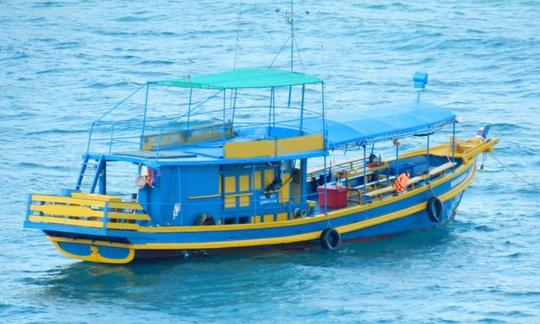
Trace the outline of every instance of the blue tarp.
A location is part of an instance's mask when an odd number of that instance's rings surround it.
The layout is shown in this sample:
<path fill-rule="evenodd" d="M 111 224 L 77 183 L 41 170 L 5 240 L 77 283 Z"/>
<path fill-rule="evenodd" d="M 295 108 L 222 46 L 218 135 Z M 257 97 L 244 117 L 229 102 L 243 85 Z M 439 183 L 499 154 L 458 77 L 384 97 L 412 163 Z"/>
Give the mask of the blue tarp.
<path fill-rule="evenodd" d="M 364 145 L 371 142 L 430 133 L 440 127 L 455 121 L 456 115 L 444 108 L 429 104 L 412 102 L 408 103 L 385 105 L 362 108 L 357 108 L 339 113 L 329 113 L 327 119 L 327 137 L 329 149 L 338 148 L 350 145 Z M 305 119 L 304 124 L 306 132 L 322 133 L 322 123 L 320 119 Z"/>

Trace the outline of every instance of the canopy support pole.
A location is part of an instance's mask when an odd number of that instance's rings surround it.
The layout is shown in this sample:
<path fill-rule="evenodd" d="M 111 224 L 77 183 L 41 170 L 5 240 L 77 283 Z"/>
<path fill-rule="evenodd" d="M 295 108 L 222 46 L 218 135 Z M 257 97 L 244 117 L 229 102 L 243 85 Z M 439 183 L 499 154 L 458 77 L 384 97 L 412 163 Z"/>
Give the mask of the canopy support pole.
<path fill-rule="evenodd" d="M 363 192 L 364 197 L 366 194 L 367 178 L 366 157 L 366 145 L 363 145 L 363 177 L 364 179 Z"/>
<path fill-rule="evenodd" d="M 300 171 L 301 177 L 302 188 L 301 197 L 301 202 L 304 203 L 307 201 L 307 158 L 306 160 L 305 158 L 300 160 L 300 167 L 301 173 Z"/>
<path fill-rule="evenodd" d="M 324 195 L 323 199 L 324 199 L 323 203 L 324 209 L 324 213 L 326 216 L 328 208 L 327 207 L 327 179 L 328 181 L 327 176 L 328 171 L 327 168 L 327 157 L 328 156 L 324 155 L 324 169 L 323 167 L 324 172 L 323 177 L 324 181 L 323 185 Z"/>
<path fill-rule="evenodd" d="M 300 125 L 300 132 L 302 132 L 303 128 L 303 122 L 304 110 L 304 106 L 305 88 L 305 84 L 302 85 L 301 102 L 301 108 Z"/>
<path fill-rule="evenodd" d="M 193 88 L 190 88 L 189 95 L 188 107 L 187 124 L 186 129 L 190 129 L 190 118 L 191 112 L 192 98 L 192 94 Z"/>
<path fill-rule="evenodd" d="M 323 124 L 324 147 L 325 151 L 327 151 L 327 132 L 325 116 L 325 101 L 324 86 L 324 82 L 321 82 L 321 97 Z M 324 213 L 326 216 L 327 212 L 327 178 L 327 156 L 325 153 L 324 158 L 324 173 L 323 177 L 324 181 Z"/>
<path fill-rule="evenodd" d="M 276 123 L 276 112 L 275 95 L 275 90 L 276 89 L 272 88 L 272 112 L 273 110 L 272 118 L 273 126 L 275 129 Z"/>
<path fill-rule="evenodd" d="M 226 89 L 223 89 L 223 108 L 222 112 L 223 126 L 223 137 L 226 138 L 226 120 L 225 122 L 226 116 Z"/>
<path fill-rule="evenodd" d="M 455 120 L 452 124 L 452 162 L 455 162 L 455 139 L 456 141 L 455 134 Z"/>
<path fill-rule="evenodd" d="M 288 104 L 287 107 L 290 108 L 291 104 L 292 90 L 292 86 L 289 86 L 288 100 Z"/>
<path fill-rule="evenodd" d="M 256 182 L 255 184 L 256 172 L 256 167 L 255 163 L 252 163 L 251 181 L 251 186 L 250 191 L 253 195 L 252 194 L 253 200 L 253 218 L 251 219 L 255 220 L 257 216 L 257 204 L 260 202 L 256 199 L 258 198 L 256 194 L 255 195 Z"/>
<path fill-rule="evenodd" d="M 239 89 L 235 89 L 234 92 L 233 96 L 232 113 L 232 123 L 231 128 L 233 124 L 234 126 L 235 114 L 236 105 L 237 95 L 237 90 Z"/>
<path fill-rule="evenodd" d="M 270 89 L 270 100 L 268 116 L 268 127 L 267 134 L 268 138 L 270 137 L 271 133 L 271 124 L 273 100 L 274 96 L 273 95 L 274 88 L 272 86 Z"/>
<path fill-rule="evenodd" d="M 327 137 L 328 139 L 327 132 L 326 118 L 325 107 L 325 97 L 324 86 L 324 82 L 321 82 L 321 94 L 322 110 L 323 128 L 324 146 L 325 152 L 327 149 Z"/>
<path fill-rule="evenodd" d="M 146 125 L 147 113 L 148 101 L 149 91 L 149 87 L 150 83 L 147 83 L 146 86 L 145 101 L 142 126 L 141 133 L 140 144 L 140 148 L 142 151 L 143 147 L 143 143 L 145 130 Z"/>
<path fill-rule="evenodd" d="M 400 145 L 398 140 L 397 138 L 395 143 L 396 149 L 395 155 L 396 163 L 396 177 L 400 176 L 399 175 L 399 145 Z"/>

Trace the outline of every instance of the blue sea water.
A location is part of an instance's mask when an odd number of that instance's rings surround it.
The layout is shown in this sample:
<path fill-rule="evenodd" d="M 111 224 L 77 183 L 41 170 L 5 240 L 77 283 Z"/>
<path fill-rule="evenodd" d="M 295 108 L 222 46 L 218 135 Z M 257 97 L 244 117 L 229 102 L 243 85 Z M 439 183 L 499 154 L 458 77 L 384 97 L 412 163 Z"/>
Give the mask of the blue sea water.
<path fill-rule="evenodd" d="M 366 321 L 415 322 L 540 322 L 540 204 L 538 183 L 540 163 L 540 1 L 387 1 L 297 1 L 295 6 L 297 35 L 304 70 L 326 80 L 328 109 L 345 112 L 358 106 L 412 99 L 411 76 L 417 70 L 430 72 L 429 90 L 421 98 L 449 107 L 464 119 L 457 130 L 469 136 L 483 123 L 493 123 L 492 135 L 502 138 L 494 154 L 507 168 L 488 155 L 486 167 L 466 193 L 454 222 L 443 228 L 370 243 L 344 245 L 338 252 L 314 251 L 209 258 L 118 266 L 81 263 L 62 257 L 39 231 L 22 230 L 26 198 L 28 192 L 55 192 L 74 183 L 90 123 L 145 81 L 233 69 L 236 36 L 239 42 L 237 66 L 267 66 L 289 34 L 283 15 L 289 1 L 55 1 L 5 1 L 0 1 L 0 207 L 0 316 L 4 322 L 273 322 L 355 322 Z M 277 59 L 277 66 L 287 68 L 287 56 Z M 527 179 L 528 186 L 507 170 Z"/>

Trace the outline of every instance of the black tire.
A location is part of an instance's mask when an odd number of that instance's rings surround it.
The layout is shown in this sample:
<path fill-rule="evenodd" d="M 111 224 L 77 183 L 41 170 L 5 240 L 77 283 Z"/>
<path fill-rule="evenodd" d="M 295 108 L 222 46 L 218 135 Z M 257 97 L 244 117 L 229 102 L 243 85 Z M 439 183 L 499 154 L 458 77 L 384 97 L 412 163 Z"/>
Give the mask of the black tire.
<path fill-rule="evenodd" d="M 444 207 L 441 201 L 441 200 L 434 196 L 433 196 L 428 199 L 426 208 L 428 216 L 431 221 L 435 223 L 439 223 L 442 219 L 443 214 L 444 210 Z"/>
<path fill-rule="evenodd" d="M 204 213 L 202 214 L 200 214 L 195 220 L 194 225 L 199 226 L 204 226 L 215 225 L 215 221 L 211 215 Z"/>
<path fill-rule="evenodd" d="M 333 228 L 327 228 L 321 232 L 320 241 L 321 246 L 323 249 L 334 250 L 338 248 L 340 246 L 341 242 L 341 237 L 339 233 Z"/>

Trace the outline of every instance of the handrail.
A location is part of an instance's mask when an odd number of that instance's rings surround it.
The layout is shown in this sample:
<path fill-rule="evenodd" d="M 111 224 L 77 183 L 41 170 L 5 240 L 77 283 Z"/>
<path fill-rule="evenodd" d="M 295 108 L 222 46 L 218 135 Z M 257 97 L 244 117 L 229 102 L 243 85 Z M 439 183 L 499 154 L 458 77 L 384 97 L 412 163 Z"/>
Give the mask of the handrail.
<path fill-rule="evenodd" d="M 93 194 L 73 193 L 72 197 L 41 195 L 30 195 L 27 211 L 27 220 L 30 221 L 69 225 L 77 225 L 107 229 L 114 228 L 114 223 L 119 223 L 133 224 L 138 221 L 150 221 L 150 216 L 144 212 L 143 207 L 137 202 L 126 202 L 116 199 L 117 197 Z"/>
<path fill-rule="evenodd" d="M 90 128 L 87 146 L 86 153 L 88 153 L 90 149 L 91 141 L 94 128 L 95 125 L 103 118 L 119 107 L 128 100 L 132 97 L 144 87 L 148 84 L 146 83 L 142 85 L 129 95 L 100 116 L 100 117 L 93 121 Z"/>

